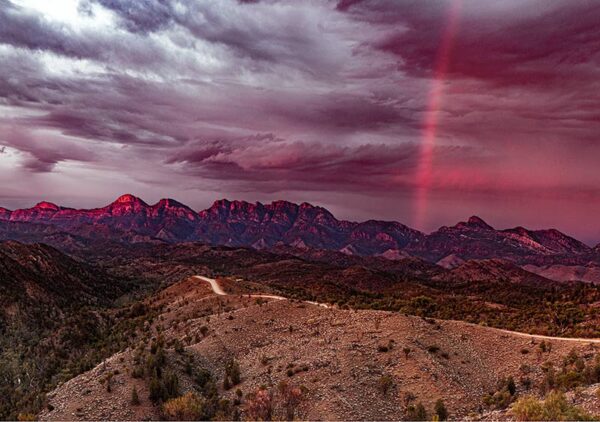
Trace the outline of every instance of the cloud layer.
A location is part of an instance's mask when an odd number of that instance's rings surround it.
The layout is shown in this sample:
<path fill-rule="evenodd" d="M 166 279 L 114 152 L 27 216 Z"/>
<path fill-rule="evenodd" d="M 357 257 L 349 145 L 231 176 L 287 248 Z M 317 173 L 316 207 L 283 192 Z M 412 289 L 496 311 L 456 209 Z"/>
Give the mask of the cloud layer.
<path fill-rule="evenodd" d="M 49 6 L 33 1 L 0 0 L 0 197 L 7 206 L 22 206 L 43 197 L 72 205 L 97 205 L 128 189 L 152 199 L 170 195 L 202 208 L 215 198 L 225 196 L 256 200 L 281 198 L 319 202 L 350 218 L 394 218 L 410 224 L 416 220 L 412 204 L 420 188 L 418 174 L 423 158 L 424 124 L 434 116 L 435 131 L 423 229 L 430 229 L 477 212 L 498 225 L 552 225 L 591 241 L 600 239 L 600 167 L 596 164 L 600 153 L 600 26 L 600 6 L 596 1 L 540 0 L 485 2 L 474 0 L 345 0 L 337 1 L 65 0 Z"/>

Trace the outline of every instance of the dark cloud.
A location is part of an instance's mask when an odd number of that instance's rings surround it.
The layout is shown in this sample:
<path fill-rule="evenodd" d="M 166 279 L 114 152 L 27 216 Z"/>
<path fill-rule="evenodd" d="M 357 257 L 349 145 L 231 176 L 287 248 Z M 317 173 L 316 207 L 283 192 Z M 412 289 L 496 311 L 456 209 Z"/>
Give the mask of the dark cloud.
<path fill-rule="evenodd" d="M 204 178 L 242 182 L 246 187 L 259 186 L 264 191 L 275 191 L 284 189 L 335 190 L 342 188 L 351 191 L 375 190 L 380 192 L 391 189 L 404 190 L 412 188 L 413 184 L 412 177 L 416 170 L 421 149 L 415 144 L 390 145 L 378 144 L 369 144 L 345 147 L 321 143 L 291 142 L 275 137 L 272 133 L 247 138 L 233 139 L 225 142 L 217 140 L 199 142 L 188 145 L 168 159 L 167 163 L 185 163 L 185 172 L 196 174 Z M 448 146 L 435 148 L 434 154 L 444 166 L 457 165 L 475 160 L 487 160 L 481 154 L 472 148 Z"/>
<path fill-rule="evenodd" d="M 164 196 L 188 195 L 223 196 L 245 192 L 248 199 L 283 196 L 308 200 L 314 191 L 320 198 L 337 197 L 332 207 L 344 211 L 345 195 L 376 197 L 378 204 L 390 204 L 391 209 L 408 209 L 415 187 L 418 164 L 431 160 L 430 183 L 433 221 L 443 223 L 439 210 L 509 212 L 509 205 L 490 204 L 489 196 L 503 197 L 512 208 L 516 201 L 529 202 L 534 210 L 543 196 L 548 214 L 568 225 L 567 217 L 586 222 L 599 201 L 591 200 L 600 182 L 598 133 L 600 129 L 600 29 L 600 5 L 594 1 L 540 0 L 485 2 L 477 0 L 421 0 L 259 1 L 80 0 L 74 13 L 59 13 L 69 2 L 57 4 L 57 11 L 43 7 L 29 8 L 7 0 L 0 0 L 0 145 L 7 145 L 0 164 L 0 179 L 6 186 L 16 183 L 15 174 L 60 178 L 70 192 L 89 192 L 81 178 L 106 193 L 126 186 L 146 192 L 165 189 Z M 576 216 L 557 203 L 574 200 L 580 208 Z M 432 133 L 431 157 L 422 145 L 425 133 Z M 389 216 L 410 222 L 410 214 Z M 28 189 L 34 196 L 37 184 Z"/>
<path fill-rule="evenodd" d="M 90 162 L 95 159 L 95 154 L 91 151 L 74 143 L 67 139 L 58 137 L 54 137 L 50 139 L 46 136 L 37 135 L 31 131 L 23 128 L 13 127 L 0 127 L 2 130 L 0 137 L 0 144 L 3 144 L 2 150 L 4 153 L 6 147 L 12 147 L 26 154 L 21 164 L 24 168 L 34 172 L 51 172 L 57 163 L 68 161 Z"/>
<path fill-rule="evenodd" d="M 400 65 L 406 72 L 420 76 L 433 76 L 444 37 L 452 37 L 452 52 L 449 57 L 446 72 L 448 78 L 466 78 L 489 82 L 501 86 L 536 86 L 545 87 L 566 83 L 581 84 L 598 77 L 600 30 L 597 24 L 600 14 L 600 4 L 594 1 L 527 1 L 516 5 L 508 14 L 506 10 L 486 9 L 491 5 L 480 2 L 450 0 L 433 2 L 374 2 L 379 6 L 372 9 L 370 16 L 375 16 L 375 10 L 382 14 L 381 21 L 389 19 L 390 14 L 397 17 L 396 24 L 401 23 L 401 28 L 378 45 L 382 50 L 398 55 L 402 60 Z M 456 13 L 457 24 L 453 34 L 445 33 L 452 13 Z"/>

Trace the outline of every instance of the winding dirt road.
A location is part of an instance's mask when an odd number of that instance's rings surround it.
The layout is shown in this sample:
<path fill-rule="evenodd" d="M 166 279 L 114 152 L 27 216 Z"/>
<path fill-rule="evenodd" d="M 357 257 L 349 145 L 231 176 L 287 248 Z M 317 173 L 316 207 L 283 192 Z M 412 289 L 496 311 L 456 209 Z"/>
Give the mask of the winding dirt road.
<path fill-rule="evenodd" d="M 490 329 L 503 333 L 528 338 L 533 339 L 572 342 L 600 344 L 600 339 L 586 338 L 579 338 L 557 337 L 524 333 L 490 327 Z M 227 294 L 218 283 L 216 279 L 212 279 L 204 276 L 194 276 L 194 278 L 207 282 L 210 284 L 214 293 L 222 296 Z M 243 295 L 248 297 L 272 299 L 277 300 L 289 300 L 288 298 L 281 296 L 262 294 L 253 294 L 251 295 Z M 332 306 L 327 304 L 311 301 L 303 301 L 306 303 L 327 308 L 331 308 Z"/>
<path fill-rule="evenodd" d="M 197 275 L 192 277 L 209 283 L 214 293 L 222 296 L 227 294 L 218 283 L 216 279 L 209 278 L 204 276 Z M 252 294 L 248 295 L 242 295 L 246 297 L 257 298 L 261 298 L 277 300 L 289 300 L 288 298 L 281 296 L 265 294 Z M 331 306 L 327 304 L 311 301 L 303 301 L 306 303 L 326 308 L 330 308 Z"/>
<path fill-rule="evenodd" d="M 208 282 L 211 286 L 212 289 L 215 294 L 225 296 L 223 295 L 228 295 L 227 294 L 220 286 L 216 280 L 217 279 L 212 279 L 207 277 L 196 275 L 198 276 L 193 276 L 194 278 L 202 280 Z"/>

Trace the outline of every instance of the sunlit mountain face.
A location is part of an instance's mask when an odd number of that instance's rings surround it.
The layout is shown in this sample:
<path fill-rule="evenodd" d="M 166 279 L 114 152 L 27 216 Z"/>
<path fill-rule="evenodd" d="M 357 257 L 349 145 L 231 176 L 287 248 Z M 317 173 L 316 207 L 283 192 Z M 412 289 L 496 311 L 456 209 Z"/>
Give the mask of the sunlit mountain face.
<path fill-rule="evenodd" d="M 216 197 L 268 202 L 281 199 L 319 204 L 344 220 L 396 220 L 427 233 L 477 214 L 495 227 L 556 228 L 592 246 L 600 241 L 600 169 L 599 165 L 600 101 L 600 4 L 594 1 L 509 0 L 496 3 L 474 0 L 420 1 L 274 1 L 64 0 L 58 1 L 0 0 L 0 205 L 9 209 L 27 208 L 43 199 L 69 207 L 99 208 L 127 191 L 153 202 L 171 196 L 197 210 L 208 208 Z"/>

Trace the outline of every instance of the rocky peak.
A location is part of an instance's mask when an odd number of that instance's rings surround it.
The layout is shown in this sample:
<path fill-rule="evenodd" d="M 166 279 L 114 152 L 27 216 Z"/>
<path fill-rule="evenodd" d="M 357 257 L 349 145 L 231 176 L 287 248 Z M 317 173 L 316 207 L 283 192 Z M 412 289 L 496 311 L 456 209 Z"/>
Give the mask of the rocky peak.
<path fill-rule="evenodd" d="M 115 204 L 138 204 L 142 205 L 147 206 L 147 204 L 139 198 L 133 195 L 129 194 L 124 194 L 118 198 L 112 203 Z"/>
<path fill-rule="evenodd" d="M 299 216 L 305 219 L 310 220 L 314 220 L 317 222 L 322 223 L 335 222 L 337 221 L 333 215 L 326 209 L 322 207 L 315 206 L 307 202 L 303 202 L 299 208 Z"/>
<path fill-rule="evenodd" d="M 107 211 L 113 215 L 119 215 L 121 216 L 133 214 L 149 209 L 149 205 L 139 198 L 134 196 L 130 194 L 126 194 L 121 196 L 116 200 L 108 206 L 103 209 L 103 210 Z"/>
<path fill-rule="evenodd" d="M 466 224 L 467 226 L 474 227 L 487 230 L 493 230 L 493 227 L 486 223 L 484 220 L 477 216 L 471 216 L 468 220 Z"/>
<path fill-rule="evenodd" d="M 174 208 L 182 208 L 191 210 L 189 207 L 173 199 L 169 198 L 162 198 L 158 203 L 154 205 L 154 207 L 159 208 L 173 209 Z"/>
<path fill-rule="evenodd" d="M 45 201 L 43 201 L 38 203 L 33 207 L 34 209 L 52 211 L 57 211 L 61 208 L 59 206 L 53 203 Z"/>

